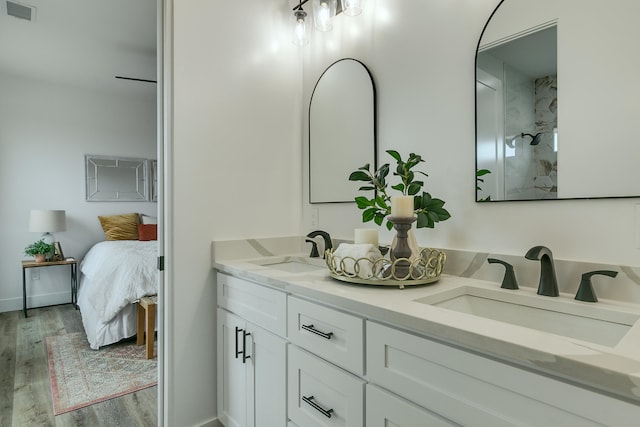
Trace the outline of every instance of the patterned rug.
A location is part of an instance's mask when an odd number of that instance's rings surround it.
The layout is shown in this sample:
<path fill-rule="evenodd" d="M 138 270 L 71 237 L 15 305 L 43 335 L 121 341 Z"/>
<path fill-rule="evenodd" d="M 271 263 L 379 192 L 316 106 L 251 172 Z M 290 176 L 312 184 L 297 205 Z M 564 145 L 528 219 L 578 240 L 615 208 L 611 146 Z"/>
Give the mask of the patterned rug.
<path fill-rule="evenodd" d="M 91 349 L 84 333 L 71 333 L 46 338 L 51 388 L 54 414 L 57 415 L 153 386 L 157 384 L 157 357 L 147 360 L 145 353 L 145 346 L 137 346 L 134 341 L 123 342 L 103 347 L 97 351 Z"/>

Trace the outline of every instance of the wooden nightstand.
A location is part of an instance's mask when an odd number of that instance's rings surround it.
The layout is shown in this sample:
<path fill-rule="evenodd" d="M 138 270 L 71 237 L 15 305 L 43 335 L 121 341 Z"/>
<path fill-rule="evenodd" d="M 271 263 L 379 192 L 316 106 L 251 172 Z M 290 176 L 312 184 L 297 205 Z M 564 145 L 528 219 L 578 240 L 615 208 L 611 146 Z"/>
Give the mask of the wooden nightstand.
<path fill-rule="evenodd" d="M 27 306 L 26 283 L 26 270 L 30 268 L 37 268 L 54 266 L 69 265 L 70 267 L 71 281 L 71 302 L 77 310 L 77 292 L 78 288 L 77 275 L 77 261 L 72 258 L 68 258 L 60 261 L 37 262 L 29 260 L 22 261 L 23 291 L 23 310 L 25 318 L 27 317 Z"/>

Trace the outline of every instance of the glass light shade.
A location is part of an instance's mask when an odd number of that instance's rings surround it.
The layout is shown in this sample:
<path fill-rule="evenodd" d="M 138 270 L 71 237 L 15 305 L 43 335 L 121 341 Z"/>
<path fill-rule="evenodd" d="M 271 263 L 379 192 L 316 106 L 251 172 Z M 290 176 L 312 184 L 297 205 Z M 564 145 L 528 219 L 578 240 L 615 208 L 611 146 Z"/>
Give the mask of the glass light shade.
<path fill-rule="evenodd" d="M 341 0 L 342 4 L 343 13 L 348 16 L 354 16 L 358 15 L 362 13 L 364 0 Z"/>
<path fill-rule="evenodd" d="M 303 10 L 299 10 L 294 13 L 295 19 L 294 31 L 293 36 L 293 43 L 297 45 L 302 46 L 308 44 L 309 40 L 308 41 L 306 19 L 307 14 Z"/>
<path fill-rule="evenodd" d="M 337 4 L 337 0 L 312 0 L 314 20 L 315 24 L 315 28 L 319 31 L 329 31 L 333 29 L 332 19 L 336 14 Z"/>

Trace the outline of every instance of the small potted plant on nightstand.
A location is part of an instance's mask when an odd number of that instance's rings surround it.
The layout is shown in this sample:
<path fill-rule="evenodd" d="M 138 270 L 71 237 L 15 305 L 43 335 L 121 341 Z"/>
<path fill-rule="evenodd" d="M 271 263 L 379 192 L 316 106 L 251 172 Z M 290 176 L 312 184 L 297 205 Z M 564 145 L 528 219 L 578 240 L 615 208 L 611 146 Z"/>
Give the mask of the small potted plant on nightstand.
<path fill-rule="evenodd" d="M 54 246 L 51 244 L 45 243 L 43 239 L 38 241 L 31 244 L 25 248 L 25 254 L 30 256 L 34 256 L 36 262 L 44 262 L 47 254 L 54 251 Z"/>

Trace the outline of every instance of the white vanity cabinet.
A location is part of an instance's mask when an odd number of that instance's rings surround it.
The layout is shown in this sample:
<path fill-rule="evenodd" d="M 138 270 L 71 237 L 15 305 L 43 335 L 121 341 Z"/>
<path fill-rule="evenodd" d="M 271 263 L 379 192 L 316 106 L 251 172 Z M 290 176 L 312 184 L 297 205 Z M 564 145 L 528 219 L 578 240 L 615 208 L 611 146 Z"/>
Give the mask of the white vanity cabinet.
<path fill-rule="evenodd" d="M 287 342 L 285 338 L 275 334 L 286 330 L 286 294 L 254 283 L 226 275 L 218 274 L 218 290 L 217 331 L 218 357 L 217 365 L 218 379 L 217 385 L 219 421 L 226 427 L 274 427 L 287 425 L 286 400 L 286 378 Z M 263 327 L 257 326 L 257 321 Z"/>
<path fill-rule="evenodd" d="M 301 285 L 282 286 L 282 290 L 236 277 L 218 273 L 218 417 L 225 427 L 378 427 L 467 426 L 476 427 L 543 426 L 581 427 L 600 426 L 622 427 L 639 425 L 640 406 L 522 368 L 432 338 L 408 327 L 395 324 L 382 310 L 369 310 L 365 302 L 358 311 L 341 309 L 335 299 L 325 298 L 315 289 L 308 291 Z M 563 363 L 561 358 L 532 352 L 526 356 L 534 363 L 538 355 L 539 371 L 543 372 L 548 364 Z"/>

